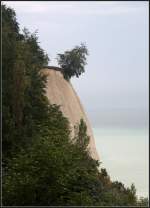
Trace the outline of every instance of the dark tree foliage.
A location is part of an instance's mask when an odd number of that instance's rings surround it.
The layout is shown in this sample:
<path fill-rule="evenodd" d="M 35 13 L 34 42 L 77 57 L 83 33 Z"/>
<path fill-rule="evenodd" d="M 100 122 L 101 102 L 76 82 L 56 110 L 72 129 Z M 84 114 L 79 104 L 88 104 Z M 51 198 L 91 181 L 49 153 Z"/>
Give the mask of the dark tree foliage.
<path fill-rule="evenodd" d="M 86 149 L 89 143 L 89 139 L 91 138 L 87 135 L 87 127 L 85 122 L 81 117 L 80 122 L 80 123 L 74 127 L 75 129 L 75 134 L 76 134 L 74 139 L 76 144 L 77 145 L 83 149 Z"/>
<path fill-rule="evenodd" d="M 7 8 L 3 5 L 2 8 L 2 60 L 2 96 L 3 124 L 3 147 L 4 153 L 12 147 L 12 141 L 14 138 L 16 133 L 15 128 L 17 117 L 15 120 L 13 117 L 13 111 L 15 107 L 13 105 L 14 99 L 13 101 L 13 96 L 12 89 L 14 89 L 14 85 L 15 85 L 13 78 L 14 77 L 13 73 L 13 67 L 15 63 L 16 54 L 16 50 L 15 50 L 17 41 L 19 38 L 19 29 L 17 21 L 16 23 L 16 18 L 14 10 Z M 13 139 L 11 140 L 10 139 L 10 134 Z"/>
<path fill-rule="evenodd" d="M 14 10 L 2 5 L 2 41 L 3 45 L 2 50 L 2 89 L 3 131 L 3 146 L 2 151 L 3 155 L 3 205 L 8 206 L 72 206 L 104 206 L 102 205 L 110 206 L 137 205 L 136 192 L 134 185 L 129 188 L 125 188 L 123 184 L 117 181 L 112 182 L 105 168 L 100 169 L 100 162 L 91 158 L 88 151 L 89 136 L 87 134 L 87 128 L 83 118 L 77 125 L 75 139 L 71 141 L 69 122 L 67 118 L 65 118 L 57 105 L 50 105 L 45 95 L 45 91 L 46 77 L 42 75 L 41 70 L 47 63 L 48 57 L 40 47 L 38 43 L 37 33 L 30 34 L 27 29 L 20 33 Z M 72 62 L 69 62 L 69 69 L 66 64 L 64 69 L 69 70 L 73 64 L 72 73 L 66 76 L 69 78 L 74 75 L 78 76 L 84 71 L 85 59 L 87 52 L 85 45 L 81 45 L 81 47 L 77 47 L 70 52 L 67 52 L 67 61 L 71 57 Z M 146 199 L 142 199 L 137 203 L 139 205 L 148 203 Z M 77 69 L 76 73 L 73 69 Z"/>
<path fill-rule="evenodd" d="M 149 207 L 149 201 L 147 197 L 140 197 L 137 202 L 137 206 L 140 207 Z"/>
<path fill-rule="evenodd" d="M 74 76 L 78 77 L 83 73 L 85 72 L 84 67 L 86 64 L 86 55 L 88 55 L 88 51 L 86 47 L 82 42 L 80 46 L 77 46 L 73 49 L 69 51 L 65 51 L 64 54 L 58 54 L 57 59 L 58 63 L 62 69 L 62 73 L 63 73 L 65 79 L 68 80 L 72 77 Z"/>
<path fill-rule="evenodd" d="M 40 119 L 46 115 L 46 99 L 44 95 L 44 89 L 46 78 L 41 76 L 39 73 L 43 65 L 47 64 L 48 58 L 38 44 L 36 34 L 30 34 L 25 28 L 23 34 L 20 33 L 14 10 L 8 8 L 4 5 L 2 5 L 2 90 L 2 105 L 3 115 L 2 119 L 3 123 L 3 162 L 14 154 L 24 145 L 29 144 L 32 139 L 32 136 L 36 130 L 36 127 Z M 41 115 L 39 114 L 41 111 Z"/>

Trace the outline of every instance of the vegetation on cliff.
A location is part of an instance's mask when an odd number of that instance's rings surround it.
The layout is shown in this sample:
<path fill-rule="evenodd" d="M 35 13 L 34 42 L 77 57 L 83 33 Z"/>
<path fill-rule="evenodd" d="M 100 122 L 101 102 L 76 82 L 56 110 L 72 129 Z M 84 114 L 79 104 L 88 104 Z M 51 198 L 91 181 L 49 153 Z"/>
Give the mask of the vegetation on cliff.
<path fill-rule="evenodd" d="M 84 67 L 86 64 L 86 55 L 88 55 L 88 51 L 86 45 L 82 43 L 80 44 L 82 45 L 76 47 L 69 51 L 65 51 L 64 54 L 58 54 L 57 57 L 58 64 L 60 65 L 62 69 L 62 73 L 63 73 L 65 79 L 68 80 L 72 77 L 74 76 L 78 77 L 83 73 L 85 72 Z"/>
<path fill-rule="evenodd" d="M 21 34 L 14 10 L 2 5 L 2 11 L 2 88 L 3 132 L 2 144 L 3 156 L 3 205 L 8 206 L 28 206 L 73 205 L 77 206 L 82 205 L 86 206 L 93 205 L 97 206 L 101 205 L 137 205 L 137 199 L 134 185 L 129 188 L 124 187 L 124 185 L 118 181 L 112 182 L 105 169 L 100 169 L 100 162 L 93 159 L 89 155 L 87 147 L 89 138 L 86 133 L 86 125 L 82 119 L 76 127 L 76 134 L 73 140 L 70 139 L 69 121 L 65 118 L 57 105 L 50 105 L 45 95 L 45 91 L 46 77 L 39 72 L 48 62 L 48 58 L 37 42 L 37 33 L 30 34 L 26 28 Z M 142 199 L 144 201 L 138 202 L 141 205 L 148 203 Z"/>

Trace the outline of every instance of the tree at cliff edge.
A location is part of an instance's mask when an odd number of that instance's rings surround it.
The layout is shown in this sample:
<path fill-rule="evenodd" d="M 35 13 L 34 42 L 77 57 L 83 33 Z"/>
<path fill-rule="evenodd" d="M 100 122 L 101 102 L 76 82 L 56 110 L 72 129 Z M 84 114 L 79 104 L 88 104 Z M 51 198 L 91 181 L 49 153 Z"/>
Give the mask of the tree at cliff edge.
<path fill-rule="evenodd" d="M 63 54 L 59 54 L 57 55 L 57 59 L 58 63 L 62 69 L 62 73 L 63 73 L 65 79 L 68 80 L 72 77 L 74 76 L 79 77 L 83 72 L 84 74 L 85 70 L 84 68 L 87 63 L 86 62 L 86 56 L 88 55 L 88 51 L 86 45 L 82 43 L 80 44 L 82 45 L 76 47 L 69 51 L 69 50 L 64 52 Z"/>

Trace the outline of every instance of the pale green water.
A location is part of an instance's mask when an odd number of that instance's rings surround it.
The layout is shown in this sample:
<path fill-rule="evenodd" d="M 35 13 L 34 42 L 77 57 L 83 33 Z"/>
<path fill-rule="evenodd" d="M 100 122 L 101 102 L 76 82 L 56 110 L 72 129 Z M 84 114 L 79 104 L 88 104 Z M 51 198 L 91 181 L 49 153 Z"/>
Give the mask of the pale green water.
<path fill-rule="evenodd" d="M 106 129 L 93 128 L 97 150 L 100 156 L 100 160 L 102 161 L 102 166 L 106 168 L 109 174 L 113 180 L 117 180 L 123 182 L 126 186 L 130 186 L 133 182 L 136 187 L 138 196 L 148 196 L 149 191 L 148 184 L 149 184 L 148 177 L 148 159 L 149 149 L 148 130 L 142 129 L 126 129 L 104 128 Z"/>

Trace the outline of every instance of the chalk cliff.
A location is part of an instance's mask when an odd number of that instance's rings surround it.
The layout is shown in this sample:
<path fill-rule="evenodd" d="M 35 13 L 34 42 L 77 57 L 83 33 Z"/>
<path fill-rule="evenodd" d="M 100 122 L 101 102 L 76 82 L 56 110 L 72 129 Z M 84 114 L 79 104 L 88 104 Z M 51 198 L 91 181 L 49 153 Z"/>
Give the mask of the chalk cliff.
<path fill-rule="evenodd" d="M 45 67 L 42 71 L 44 72 L 43 73 L 47 74 L 47 81 L 46 94 L 51 104 L 55 104 L 60 105 L 60 108 L 64 115 L 69 119 L 71 128 L 72 128 L 72 137 L 74 134 L 74 124 L 75 126 L 79 122 L 82 117 L 86 123 L 87 127 L 87 134 L 90 136 L 89 149 L 91 156 L 95 159 L 99 159 L 98 153 L 97 153 L 93 134 L 91 126 L 85 112 L 78 96 L 73 88 L 72 84 L 64 79 L 62 74 L 60 71 L 61 69 L 57 67 Z"/>

